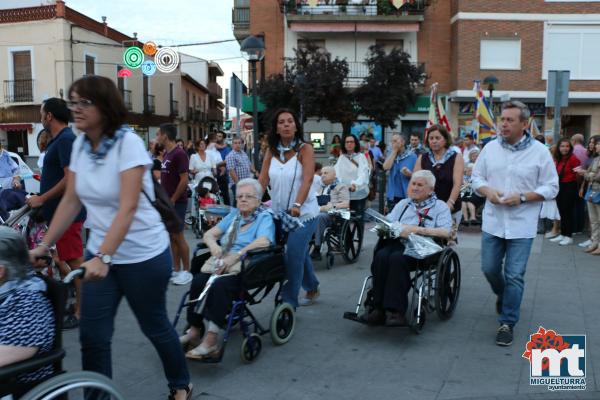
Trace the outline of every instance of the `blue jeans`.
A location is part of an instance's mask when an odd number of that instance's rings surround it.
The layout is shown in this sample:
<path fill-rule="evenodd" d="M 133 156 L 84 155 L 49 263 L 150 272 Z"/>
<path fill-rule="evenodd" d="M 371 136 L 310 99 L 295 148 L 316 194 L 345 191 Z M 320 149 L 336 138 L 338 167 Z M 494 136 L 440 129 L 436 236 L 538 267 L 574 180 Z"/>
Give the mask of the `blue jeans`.
<path fill-rule="evenodd" d="M 319 282 L 315 274 L 314 269 L 309 253 L 309 244 L 316 227 L 316 219 L 304 222 L 304 227 L 296 229 L 288 235 L 286 248 L 285 259 L 287 274 L 287 280 L 282 289 L 282 299 L 294 307 L 298 307 L 298 296 L 301 286 L 308 291 L 317 289 Z"/>
<path fill-rule="evenodd" d="M 100 373 L 111 378 L 112 374 L 111 355 L 111 344 L 114 328 L 114 320 L 119 303 L 124 296 L 127 300 L 144 334 L 153 344 L 161 359 L 170 389 L 183 389 L 189 384 L 190 378 L 185 359 L 177 334 L 167 317 L 166 306 L 166 292 L 172 270 L 171 252 L 168 247 L 162 254 L 141 263 L 113 265 L 105 278 L 99 281 L 82 283 L 81 304 L 80 337 L 83 369 Z M 95 394 L 86 393 L 86 399 L 95 398 Z M 88 252 L 85 259 L 89 259 L 93 256 Z"/>
<path fill-rule="evenodd" d="M 502 311 L 498 320 L 502 324 L 508 324 L 513 326 L 519 321 L 520 309 L 524 288 L 524 278 L 527 264 L 534 238 L 514 239 L 504 239 L 482 232 L 482 270 L 495 294 L 502 299 Z"/>

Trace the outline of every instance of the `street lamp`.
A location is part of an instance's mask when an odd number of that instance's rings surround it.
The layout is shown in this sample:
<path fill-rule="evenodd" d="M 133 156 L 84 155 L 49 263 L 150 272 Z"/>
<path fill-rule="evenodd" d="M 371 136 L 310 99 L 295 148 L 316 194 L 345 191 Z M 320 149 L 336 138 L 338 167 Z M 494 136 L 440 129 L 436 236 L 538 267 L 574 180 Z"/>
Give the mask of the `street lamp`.
<path fill-rule="evenodd" d="M 484 86 L 487 85 L 487 88 L 489 92 L 490 105 L 490 109 L 491 109 L 493 113 L 493 93 L 495 89 L 499 82 L 498 78 L 494 77 L 496 76 L 491 75 L 484 78 L 483 82 Z"/>
<path fill-rule="evenodd" d="M 256 63 L 264 58 L 264 52 L 265 48 L 263 40 L 261 38 L 254 36 L 249 36 L 241 42 L 241 51 L 244 57 L 250 64 L 251 68 L 252 90 L 253 118 L 253 129 L 254 155 L 253 157 L 255 168 L 260 168 L 259 163 L 259 156 L 260 146 L 258 134 L 258 121 L 256 75 L 257 71 L 256 67 Z"/>

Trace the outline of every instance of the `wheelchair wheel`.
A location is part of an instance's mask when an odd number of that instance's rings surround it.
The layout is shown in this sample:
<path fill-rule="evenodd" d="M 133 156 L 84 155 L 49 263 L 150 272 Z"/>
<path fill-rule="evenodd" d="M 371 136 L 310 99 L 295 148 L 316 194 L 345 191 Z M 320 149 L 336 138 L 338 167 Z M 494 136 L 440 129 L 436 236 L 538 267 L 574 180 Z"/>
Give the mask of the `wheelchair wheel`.
<path fill-rule="evenodd" d="M 124 400 L 125 398 L 117 389 L 112 381 L 104 375 L 89 371 L 80 371 L 62 374 L 54 377 L 40 384 L 24 395 L 20 400 L 41 400 L 39 399 L 49 400 L 59 398 L 64 398 L 64 395 L 72 391 L 80 389 L 95 389 L 99 392 L 109 395 L 114 399 L 119 400 Z"/>
<path fill-rule="evenodd" d="M 262 342 L 259 334 L 255 333 L 251 333 L 249 337 L 244 338 L 241 348 L 241 358 L 244 363 L 250 363 L 254 361 L 259 355 L 262 349 Z"/>
<path fill-rule="evenodd" d="M 274 344 L 279 345 L 287 343 L 293 335 L 295 328 L 295 313 L 293 307 L 288 303 L 281 303 L 277 305 L 272 314 L 270 324 L 270 330 L 271 338 Z"/>
<path fill-rule="evenodd" d="M 435 306 L 438 317 L 442 320 L 447 320 L 452 316 L 456 306 L 460 292 L 461 276 L 461 272 L 460 261 L 456 252 L 449 248 L 442 253 L 438 262 L 436 274 L 435 295 Z"/>
<path fill-rule="evenodd" d="M 340 235 L 340 238 L 342 250 L 342 256 L 347 263 L 354 263 L 359 256 L 362 247 L 364 228 L 362 223 L 356 219 L 350 219 L 343 224 Z"/>

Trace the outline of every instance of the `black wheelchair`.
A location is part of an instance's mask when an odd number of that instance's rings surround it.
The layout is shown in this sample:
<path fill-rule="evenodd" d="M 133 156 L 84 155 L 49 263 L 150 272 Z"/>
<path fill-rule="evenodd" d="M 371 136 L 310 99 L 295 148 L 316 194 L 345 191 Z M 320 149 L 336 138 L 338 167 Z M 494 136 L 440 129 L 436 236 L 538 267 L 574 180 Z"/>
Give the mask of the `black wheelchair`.
<path fill-rule="evenodd" d="M 440 252 L 421 260 L 415 260 L 415 264 L 409 265 L 411 272 L 411 290 L 407 313 L 407 325 L 414 333 L 419 334 L 423 329 L 428 313 L 436 312 L 440 320 L 447 320 L 451 318 L 455 310 L 459 297 L 461 281 L 461 268 L 458 254 L 450 247 L 446 247 Z M 364 316 L 373 309 L 371 287 L 372 289 L 372 275 L 364 279 L 355 312 L 345 312 L 343 318 L 362 323 L 366 323 Z M 375 247 L 374 255 L 382 244 L 381 238 Z M 438 244 L 445 245 L 442 241 Z"/>
<path fill-rule="evenodd" d="M 224 333 L 221 351 L 218 357 L 199 361 L 210 363 L 216 363 L 221 362 L 232 328 L 239 323 L 244 337 L 240 355 L 243 362 L 250 363 L 258 357 L 262 349 L 261 336 L 269 333 L 273 343 L 277 345 L 285 344 L 292 338 L 295 327 L 295 309 L 288 303 L 283 303 L 281 296 L 282 286 L 286 279 L 286 271 L 284 263 L 284 248 L 279 245 L 249 251 L 242 263 L 242 267 L 239 275 L 241 279 L 241 290 L 234 300 L 227 319 L 227 326 Z M 274 309 L 271 315 L 268 329 L 262 326 L 248 307 L 257 304 L 270 294 L 275 287 L 277 288 L 274 300 Z M 200 242 L 196 249 L 194 258 L 192 262 L 192 273 L 198 273 L 201 267 L 210 256 L 204 244 Z M 181 299 L 173 324 L 175 328 L 185 307 L 192 306 L 201 300 L 202 293 L 198 299 L 190 299 L 188 290 Z M 201 332 L 202 337 L 206 327 L 202 327 Z"/>
<path fill-rule="evenodd" d="M 65 372 L 62 365 L 62 361 L 66 355 L 62 345 L 62 327 L 67 301 L 69 284 L 78 276 L 83 276 L 84 269 L 79 269 L 72 272 L 61 282 L 46 276 L 40 275 L 47 285 L 47 296 L 51 303 L 54 314 L 55 336 L 52 349 L 47 353 L 35 356 L 29 359 L 5 366 L 0 368 L 0 396 L 5 396 L 4 389 L 10 390 L 10 394 L 7 398 L 26 400 L 55 399 L 67 399 L 68 393 L 80 389 L 93 389 L 111 396 L 117 400 L 124 400 L 125 398 L 118 390 L 109 378 L 94 372 L 87 371 Z M 41 381 L 28 382 L 24 383 L 19 381 L 20 376 L 37 370 L 48 365 L 53 365 L 54 375 L 48 379 Z"/>

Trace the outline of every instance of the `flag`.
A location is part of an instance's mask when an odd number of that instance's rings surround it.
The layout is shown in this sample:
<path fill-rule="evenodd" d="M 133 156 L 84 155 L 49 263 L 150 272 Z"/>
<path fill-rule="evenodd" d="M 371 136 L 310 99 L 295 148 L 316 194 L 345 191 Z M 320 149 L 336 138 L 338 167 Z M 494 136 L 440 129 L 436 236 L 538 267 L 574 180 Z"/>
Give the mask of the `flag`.
<path fill-rule="evenodd" d="M 402 7 L 410 1 L 408 0 L 391 0 L 392 5 L 398 9 Z"/>
<path fill-rule="evenodd" d="M 476 98 L 475 105 L 475 119 L 477 122 L 476 132 L 473 132 L 477 142 L 487 142 L 496 136 L 497 129 L 494 116 L 489 104 L 486 99 L 479 81 L 475 81 L 474 89 Z"/>
<path fill-rule="evenodd" d="M 429 113 L 424 139 L 424 143 L 427 144 L 427 134 L 431 126 L 437 124 L 443 125 L 447 130 L 450 135 L 452 135 L 452 131 L 447 117 L 445 111 L 442 99 L 438 97 L 438 83 L 434 83 L 431 88 L 430 101 Z"/>
<path fill-rule="evenodd" d="M 533 116 L 531 116 L 529 120 L 528 129 L 532 137 L 534 138 L 539 135 L 541 135 L 541 133 Z"/>

